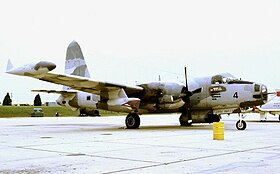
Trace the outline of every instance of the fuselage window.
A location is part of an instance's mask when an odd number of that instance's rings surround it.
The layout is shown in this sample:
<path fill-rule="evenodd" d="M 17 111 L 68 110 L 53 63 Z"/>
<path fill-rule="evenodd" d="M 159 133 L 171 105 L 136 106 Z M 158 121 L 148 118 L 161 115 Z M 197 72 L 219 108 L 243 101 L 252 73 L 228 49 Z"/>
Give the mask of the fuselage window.
<path fill-rule="evenodd" d="M 88 101 L 91 100 L 91 96 L 87 96 L 87 99 Z"/>

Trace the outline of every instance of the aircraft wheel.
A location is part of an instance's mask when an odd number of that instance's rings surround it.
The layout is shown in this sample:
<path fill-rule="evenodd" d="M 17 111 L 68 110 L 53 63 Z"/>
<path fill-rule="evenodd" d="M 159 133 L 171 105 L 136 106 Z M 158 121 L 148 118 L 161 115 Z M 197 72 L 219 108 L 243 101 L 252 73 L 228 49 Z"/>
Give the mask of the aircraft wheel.
<path fill-rule="evenodd" d="M 190 122 L 190 123 L 183 118 L 186 117 L 181 115 L 179 118 L 180 125 L 183 126 L 191 126 L 192 124 L 192 122 Z"/>
<path fill-rule="evenodd" d="M 247 125 L 246 126 L 246 122 L 243 120 L 238 120 L 236 123 L 236 128 L 239 130 L 245 130 Z"/>
<path fill-rule="evenodd" d="M 134 129 L 139 128 L 140 124 L 140 118 L 138 114 L 134 113 L 129 113 L 131 114 L 128 114 L 125 120 L 125 122 L 127 129 Z"/>

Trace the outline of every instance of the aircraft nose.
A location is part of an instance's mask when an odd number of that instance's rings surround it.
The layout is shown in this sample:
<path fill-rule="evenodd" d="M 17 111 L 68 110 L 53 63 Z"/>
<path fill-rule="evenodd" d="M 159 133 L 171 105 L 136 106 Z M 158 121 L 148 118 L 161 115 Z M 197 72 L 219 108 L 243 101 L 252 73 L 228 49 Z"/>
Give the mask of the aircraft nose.
<path fill-rule="evenodd" d="M 253 98 L 258 99 L 260 101 L 262 101 L 262 105 L 263 104 L 267 102 L 268 95 L 267 88 L 265 85 L 261 84 L 255 84 L 254 87 L 255 95 L 254 93 Z"/>

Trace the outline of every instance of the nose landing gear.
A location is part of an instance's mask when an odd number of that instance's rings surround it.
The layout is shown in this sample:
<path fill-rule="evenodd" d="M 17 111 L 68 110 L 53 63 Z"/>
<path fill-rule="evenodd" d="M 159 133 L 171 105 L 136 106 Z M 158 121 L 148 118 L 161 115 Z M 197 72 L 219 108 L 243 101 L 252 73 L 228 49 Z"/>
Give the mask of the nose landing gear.
<path fill-rule="evenodd" d="M 239 119 L 236 123 L 236 128 L 239 130 L 245 130 L 247 126 L 246 122 L 243 120 L 245 118 L 242 113 L 241 116 L 239 112 L 238 116 L 239 114 Z"/>

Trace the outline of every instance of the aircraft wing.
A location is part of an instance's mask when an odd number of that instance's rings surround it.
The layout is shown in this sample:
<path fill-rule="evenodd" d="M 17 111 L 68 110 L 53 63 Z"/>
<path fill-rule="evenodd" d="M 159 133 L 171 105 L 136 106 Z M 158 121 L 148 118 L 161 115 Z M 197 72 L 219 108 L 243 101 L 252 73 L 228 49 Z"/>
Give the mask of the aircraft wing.
<path fill-rule="evenodd" d="M 123 89 L 125 90 L 126 94 L 131 94 L 143 91 L 143 88 L 138 86 L 129 86 L 121 84 L 102 81 L 93 80 L 88 78 L 77 76 L 60 74 L 52 73 L 48 72 L 48 73 L 39 74 L 39 75 L 30 74 L 26 74 L 26 77 L 27 76 L 38 79 L 44 81 L 62 85 L 68 86 L 76 90 L 82 91 L 94 94 L 101 95 L 101 96 L 107 98 L 108 96 L 106 97 L 106 92 L 108 95 L 108 92 L 116 90 Z M 51 92 L 55 94 L 55 91 Z"/>
<path fill-rule="evenodd" d="M 70 87 L 75 90 L 77 90 L 85 92 L 99 95 L 105 99 L 122 97 L 127 98 L 126 93 L 127 95 L 134 94 L 140 92 L 144 90 L 141 86 L 130 86 L 116 83 L 112 82 L 108 82 L 95 80 L 85 77 L 64 74 L 50 73 L 56 66 L 54 63 L 46 61 L 41 61 L 37 63 L 29 64 L 19 67 L 14 68 L 9 59 L 7 66 L 7 70 L 6 73 L 23 76 L 26 76 L 38 79 L 44 81 L 62 85 Z M 52 93 L 57 93 L 57 91 L 52 91 Z"/>

